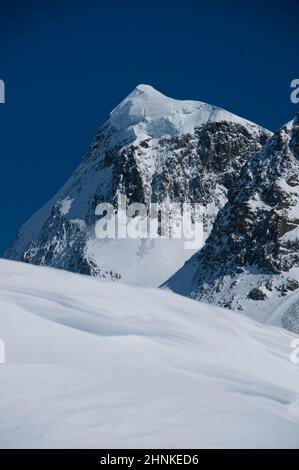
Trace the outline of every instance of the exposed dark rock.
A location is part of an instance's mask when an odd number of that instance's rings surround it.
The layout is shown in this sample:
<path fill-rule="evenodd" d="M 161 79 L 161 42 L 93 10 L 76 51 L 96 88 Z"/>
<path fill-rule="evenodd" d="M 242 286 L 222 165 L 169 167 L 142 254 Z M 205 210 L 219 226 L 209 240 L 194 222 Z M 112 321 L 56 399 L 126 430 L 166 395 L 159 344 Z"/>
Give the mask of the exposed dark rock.
<path fill-rule="evenodd" d="M 252 300 L 256 300 L 261 301 L 267 299 L 267 297 L 266 293 L 257 288 L 253 288 L 248 294 L 248 298 L 250 298 Z"/>
<path fill-rule="evenodd" d="M 298 188 L 299 162 L 297 150 L 299 143 L 298 121 L 296 119 L 277 131 L 271 139 L 245 163 L 235 184 L 231 185 L 228 195 L 228 202 L 218 213 L 211 233 L 203 249 L 196 255 L 180 270 L 179 275 L 175 275 L 165 284 L 175 291 L 199 300 L 206 301 L 220 305 L 228 305 L 235 310 L 240 303 L 246 312 L 251 308 L 246 299 L 265 300 L 265 306 L 268 301 L 267 296 L 262 289 L 266 288 L 271 294 L 271 305 L 275 305 L 275 298 L 287 295 L 299 287 L 299 279 L 292 279 L 287 274 L 298 275 L 299 261 L 299 219 L 299 193 Z M 184 271 L 193 273 L 189 286 L 180 289 L 179 279 L 184 278 Z M 249 284 L 252 288 L 248 295 Z"/>

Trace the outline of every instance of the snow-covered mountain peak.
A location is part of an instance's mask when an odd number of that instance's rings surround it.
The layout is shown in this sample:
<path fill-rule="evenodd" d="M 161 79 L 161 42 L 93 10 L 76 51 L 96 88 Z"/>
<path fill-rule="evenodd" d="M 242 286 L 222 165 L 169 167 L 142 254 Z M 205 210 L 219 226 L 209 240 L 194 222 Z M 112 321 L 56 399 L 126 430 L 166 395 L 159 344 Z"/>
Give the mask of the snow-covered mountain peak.
<path fill-rule="evenodd" d="M 184 248 L 184 239 L 103 239 L 99 239 L 94 231 L 98 218 L 94 210 L 99 203 L 106 202 L 116 205 L 119 194 L 125 195 L 129 203 L 136 202 L 147 204 L 167 201 L 201 203 L 205 207 L 203 216 L 205 236 L 210 232 L 218 211 L 226 203 L 228 191 L 235 183 L 246 160 L 268 140 L 270 133 L 258 126 L 213 106 L 195 101 L 179 101 L 165 96 L 148 85 L 138 85 L 112 112 L 110 118 L 99 130 L 82 162 L 55 196 L 21 228 L 15 241 L 4 255 L 9 258 L 42 265 L 48 265 L 81 273 L 121 280 L 127 283 L 157 286 L 161 284 L 180 268 L 194 252 Z"/>
<path fill-rule="evenodd" d="M 177 100 L 166 96 L 156 90 L 151 85 L 140 84 L 118 105 L 116 106 L 110 114 L 110 124 L 119 131 L 133 131 L 136 137 L 145 135 L 158 138 L 168 135 L 175 136 L 185 133 L 193 132 L 195 127 L 211 122 L 218 122 L 222 121 L 238 123 L 250 128 L 258 126 L 229 112 L 215 106 L 200 101 L 184 100 Z"/>
<path fill-rule="evenodd" d="M 145 98 L 145 96 L 149 99 L 155 99 L 155 96 L 158 100 L 160 98 L 161 100 L 166 99 L 167 99 L 167 97 L 150 85 L 146 84 L 140 84 L 136 86 L 136 87 L 131 93 L 129 96 L 134 97 L 132 96 L 137 96 L 142 94 Z"/>

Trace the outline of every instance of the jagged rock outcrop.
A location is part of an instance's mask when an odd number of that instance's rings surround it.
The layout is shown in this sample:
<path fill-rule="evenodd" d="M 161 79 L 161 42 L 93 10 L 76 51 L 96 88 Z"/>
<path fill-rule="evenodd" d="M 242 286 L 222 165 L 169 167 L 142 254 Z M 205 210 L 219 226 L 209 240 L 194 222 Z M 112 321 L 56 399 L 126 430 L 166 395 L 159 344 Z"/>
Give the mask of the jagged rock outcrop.
<path fill-rule="evenodd" d="M 296 118 L 277 131 L 273 136 L 244 166 L 236 184 L 231 186 L 228 197 L 228 201 L 218 214 L 211 233 L 203 249 L 189 260 L 182 269 L 165 284 L 175 291 L 199 300 L 207 301 L 228 308 L 240 310 L 262 321 L 270 321 L 273 316 L 278 320 L 277 308 L 282 305 L 284 298 L 299 290 L 299 114 Z M 291 317 L 287 323 L 284 310 L 280 309 L 281 314 L 279 322 L 293 330 L 297 328 Z"/>

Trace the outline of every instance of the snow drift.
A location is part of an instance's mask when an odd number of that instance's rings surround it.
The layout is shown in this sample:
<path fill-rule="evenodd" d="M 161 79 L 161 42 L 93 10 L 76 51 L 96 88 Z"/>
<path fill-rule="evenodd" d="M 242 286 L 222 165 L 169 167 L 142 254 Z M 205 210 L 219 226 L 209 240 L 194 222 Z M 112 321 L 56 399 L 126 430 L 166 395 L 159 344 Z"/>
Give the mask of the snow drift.
<path fill-rule="evenodd" d="M 0 448 L 62 447 L 75 448 L 162 448 L 228 448 L 233 447 L 262 448 L 299 447 L 299 367 L 290 362 L 290 344 L 294 336 L 283 329 L 259 324 L 235 313 L 188 299 L 163 290 L 133 287 L 58 270 L 0 260 L 0 337 L 6 344 L 6 364 L 0 365 Z"/>

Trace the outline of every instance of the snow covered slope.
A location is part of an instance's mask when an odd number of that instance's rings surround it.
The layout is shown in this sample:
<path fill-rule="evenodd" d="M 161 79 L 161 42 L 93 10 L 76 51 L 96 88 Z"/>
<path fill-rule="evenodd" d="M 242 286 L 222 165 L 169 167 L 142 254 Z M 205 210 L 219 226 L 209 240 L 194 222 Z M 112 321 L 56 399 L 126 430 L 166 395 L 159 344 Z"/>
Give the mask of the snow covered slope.
<path fill-rule="evenodd" d="M 219 447 L 274 448 L 299 447 L 299 367 L 290 362 L 290 343 L 294 336 L 285 330 L 259 324 L 235 313 L 188 299 L 163 290 L 133 287 L 53 269 L 0 260 L 0 337 L 5 341 L 7 363 L 0 366 L 0 448 L 26 447 L 118 448 L 127 447 L 182 448 Z"/>
<path fill-rule="evenodd" d="M 100 240 L 95 237 L 95 224 L 99 217 L 95 215 L 95 208 L 99 202 L 108 202 L 115 205 L 119 194 L 125 195 L 129 203 L 134 202 L 148 204 L 152 202 L 191 202 L 203 204 L 205 209 L 204 218 L 206 235 L 210 231 L 218 210 L 225 204 L 228 189 L 235 183 L 241 168 L 252 152 L 259 148 L 271 134 L 256 125 L 214 106 L 194 101 L 179 101 L 166 97 L 148 85 L 140 85 L 112 111 L 109 120 L 101 127 L 82 163 L 56 195 L 21 228 L 15 241 L 5 255 L 9 259 L 20 260 L 39 265 L 46 265 L 85 274 L 122 280 L 128 283 L 155 286 L 159 285 L 180 268 L 193 252 L 184 248 L 184 240 Z"/>
<path fill-rule="evenodd" d="M 186 263 L 184 267 L 165 284 L 175 292 L 235 310 L 239 310 L 260 321 L 269 323 L 279 316 L 272 314 L 277 308 L 281 313 L 285 307 L 285 299 L 299 289 L 299 113 L 297 117 L 278 130 L 262 149 L 252 156 L 244 166 L 237 182 L 230 191 L 227 203 L 219 213 L 213 227 L 211 234 L 202 250 Z M 299 314 L 289 312 L 286 316 L 279 317 L 283 326 L 294 331 L 299 332 Z"/>
<path fill-rule="evenodd" d="M 271 313 L 266 323 L 274 325 L 282 326 L 288 330 L 293 332 L 299 335 L 299 291 L 297 291 L 288 295 L 283 301 L 279 302 L 275 309 Z"/>

